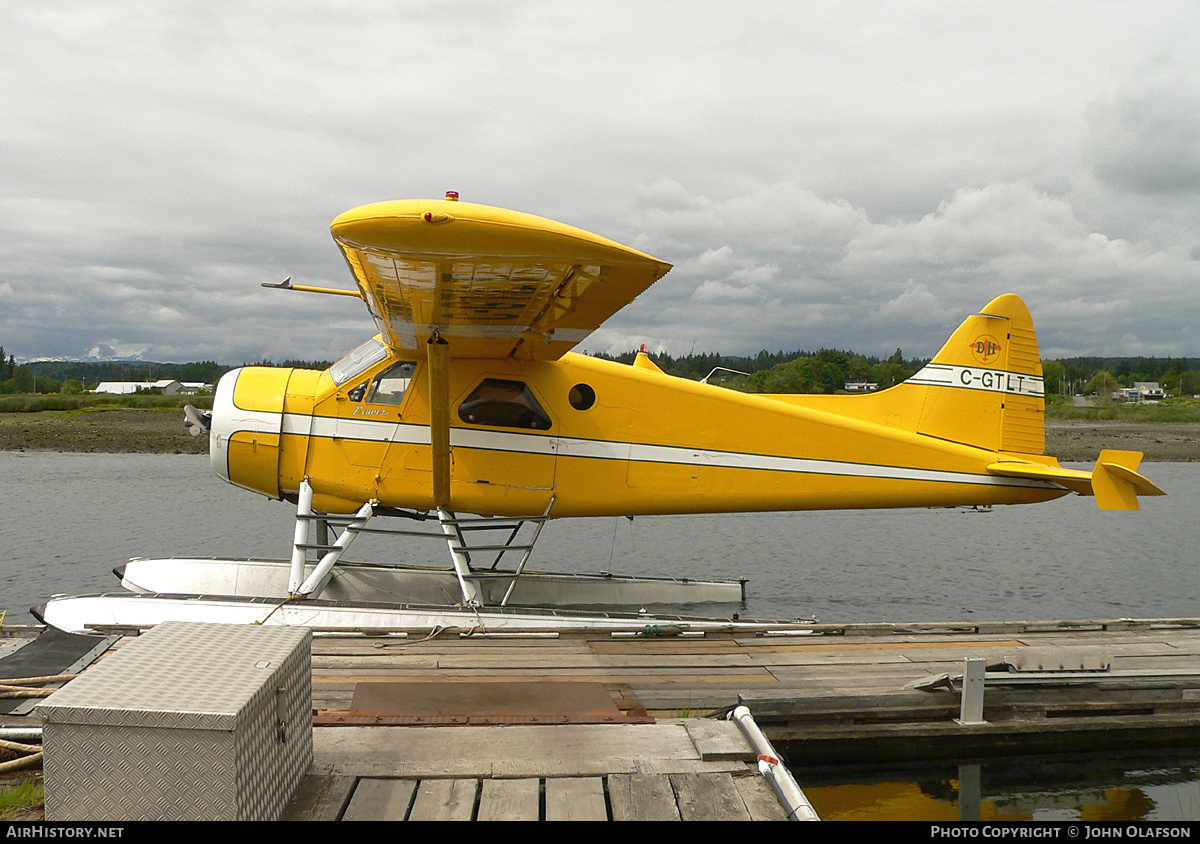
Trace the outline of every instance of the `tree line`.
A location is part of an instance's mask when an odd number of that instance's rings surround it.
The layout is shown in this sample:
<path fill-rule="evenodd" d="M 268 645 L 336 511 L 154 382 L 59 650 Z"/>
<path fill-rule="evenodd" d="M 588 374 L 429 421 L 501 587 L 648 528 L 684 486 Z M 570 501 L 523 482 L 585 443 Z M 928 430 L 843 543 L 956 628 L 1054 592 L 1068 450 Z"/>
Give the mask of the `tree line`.
<path fill-rule="evenodd" d="M 1158 384 L 1168 396 L 1200 394 L 1200 359 L 1176 358 L 1116 358 L 1082 357 L 1048 361 L 1043 361 L 1043 377 L 1047 392 L 1065 395 L 1107 395 L 1121 387 L 1130 387 L 1137 382 L 1153 382 Z"/>
<path fill-rule="evenodd" d="M 923 358 L 906 358 L 899 348 L 887 359 L 838 350 L 822 349 L 815 351 L 771 352 L 764 350 L 753 356 L 730 356 L 712 352 L 677 356 L 661 353 L 648 355 L 665 373 L 695 380 L 708 378 L 709 382 L 748 392 L 779 393 L 832 393 L 843 391 L 848 382 L 864 382 L 882 390 L 908 379 L 929 361 Z M 102 381 L 140 381 L 173 380 L 214 384 L 232 367 L 209 361 L 186 363 L 150 363 L 138 361 L 40 361 L 17 365 L 15 356 L 0 346 L 0 393 L 80 393 L 93 389 Z M 1078 357 L 1043 361 L 1045 392 L 1060 395 L 1092 394 L 1103 395 L 1138 382 L 1158 382 L 1167 395 L 1192 395 L 1200 393 L 1200 358 L 1113 357 Z M 240 364 L 325 369 L 332 362 L 291 360 L 274 363 L 270 360 Z M 631 364 L 638 352 L 630 351 L 619 355 L 595 354 L 599 358 Z"/>
<path fill-rule="evenodd" d="M 29 393 L 51 393 L 78 394 L 92 390 L 103 381 L 148 382 L 167 380 L 215 385 L 222 375 L 236 367 L 209 361 L 185 363 L 167 363 L 132 361 L 38 361 L 18 365 L 14 355 L 9 354 L 0 345 L 0 394 Z M 277 363 L 265 361 L 243 363 L 239 365 L 274 366 L 317 369 L 326 369 L 331 361 L 312 361 L 288 360 Z"/>
<path fill-rule="evenodd" d="M 884 389 L 907 379 L 927 363 L 927 359 L 905 358 L 900 349 L 886 359 L 861 355 L 848 351 L 822 349 L 818 351 L 769 352 L 764 350 L 753 356 L 725 356 L 714 353 L 676 357 L 666 354 L 649 354 L 650 359 L 661 369 L 669 374 L 694 380 L 707 378 L 708 382 L 747 392 L 764 393 L 831 393 L 843 391 L 847 382 L 862 382 Z M 632 351 L 618 355 L 597 354 L 596 357 L 631 364 L 637 353 Z"/>
<path fill-rule="evenodd" d="M 861 355 L 848 351 L 822 349 L 815 352 L 761 352 L 755 356 L 725 356 L 713 353 L 676 357 L 666 354 L 649 354 L 652 361 L 668 374 L 700 380 L 719 367 L 744 373 L 740 375 L 717 370 L 708 381 L 748 392 L 779 393 L 832 393 L 843 391 L 848 382 L 864 382 L 883 390 L 909 378 L 930 361 L 924 358 L 906 358 L 900 349 L 886 359 Z M 1200 358 L 1110 357 L 1079 357 L 1057 360 L 1042 360 L 1045 392 L 1050 395 L 1107 395 L 1121 387 L 1131 387 L 1136 382 L 1157 382 L 1168 396 L 1200 394 Z M 596 357 L 627 363 L 633 362 L 637 352 L 632 351 L 616 356 L 600 354 Z"/>

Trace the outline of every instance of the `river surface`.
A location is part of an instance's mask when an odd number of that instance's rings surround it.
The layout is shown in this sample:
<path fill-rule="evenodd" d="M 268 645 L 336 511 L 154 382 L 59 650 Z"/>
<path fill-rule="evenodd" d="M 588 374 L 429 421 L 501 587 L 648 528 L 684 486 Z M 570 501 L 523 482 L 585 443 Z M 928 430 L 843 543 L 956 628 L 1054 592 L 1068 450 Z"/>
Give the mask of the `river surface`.
<path fill-rule="evenodd" d="M 745 605 L 682 608 L 690 612 L 774 619 L 811 618 L 830 623 L 1185 617 L 1200 616 L 1195 528 L 1200 512 L 1200 463 L 1146 463 L 1142 471 L 1169 495 L 1144 499 L 1141 512 L 1100 512 L 1092 499 L 1072 496 L 1038 506 L 998 507 L 991 511 L 919 510 L 588 519 L 548 523 L 529 566 L 548 570 L 748 579 Z M 26 610 L 54 594 L 83 594 L 120 588 L 111 568 L 131 558 L 180 555 L 287 558 L 294 524 L 294 508 L 229 486 L 210 473 L 207 456 L 0 452 L 0 607 L 9 622 L 32 623 Z M 959 813 L 958 781 L 978 782 L 984 818 L 1197 820 L 1200 816 L 1200 792 L 1193 755 L 1140 760 L 1054 760 L 1020 764 L 1021 776 L 991 762 L 977 775 L 969 768 L 926 766 L 920 773 L 822 771 L 818 782 L 798 776 L 822 816 L 951 819 Z M 447 563 L 443 545 L 426 541 L 398 547 L 396 540 L 362 535 L 348 555 L 355 560 Z"/>

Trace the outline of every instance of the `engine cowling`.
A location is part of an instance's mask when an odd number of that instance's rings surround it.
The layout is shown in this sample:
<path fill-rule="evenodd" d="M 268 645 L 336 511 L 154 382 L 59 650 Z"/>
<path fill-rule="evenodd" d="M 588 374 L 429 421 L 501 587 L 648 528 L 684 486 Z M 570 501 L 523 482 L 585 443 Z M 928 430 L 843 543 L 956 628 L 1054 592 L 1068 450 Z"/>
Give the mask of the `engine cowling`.
<path fill-rule="evenodd" d="M 214 398 L 210 436 L 210 460 L 215 473 L 230 483 L 275 498 L 280 498 L 279 477 L 280 440 L 284 414 L 284 402 L 292 368 L 244 367 L 227 372 L 219 381 Z"/>

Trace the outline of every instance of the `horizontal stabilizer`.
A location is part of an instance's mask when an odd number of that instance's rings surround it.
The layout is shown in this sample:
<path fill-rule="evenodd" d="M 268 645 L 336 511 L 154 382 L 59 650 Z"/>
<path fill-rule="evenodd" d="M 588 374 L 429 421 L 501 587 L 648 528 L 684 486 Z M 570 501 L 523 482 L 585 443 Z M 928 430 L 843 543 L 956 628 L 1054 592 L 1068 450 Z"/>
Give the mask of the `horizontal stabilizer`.
<path fill-rule="evenodd" d="M 1092 475 L 1086 472 L 1036 463 L 1013 461 L 1003 461 L 987 465 L 987 471 L 991 474 L 1000 476 L 1049 481 L 1067 488 L 1081 495 L 1092 495 Z"/>
<path fill-rule="evenodd" d="M 986 470 L 992 475 L 1050 481 L 1082 495 L 1095 495 L 1100 509 L 1111 510 L 1139 510 L 1137 495 L 1166 495 L 1159 487 L 1136 471 L 1142 459 L 1141 452 L 1103 450 L 1092 473 L 1021 461 L 1005 461 L 989 464 Z"/>
<path fill-rule="evenodd" d="M 1104 450 L 1100 454 L 1092 475 L 1092 487 L 1100 509 L 1139 510 L 1137 495 L 1165 495 L 1162 490 L 1136 471 L 1142 459 L 1141 452 Z"/>

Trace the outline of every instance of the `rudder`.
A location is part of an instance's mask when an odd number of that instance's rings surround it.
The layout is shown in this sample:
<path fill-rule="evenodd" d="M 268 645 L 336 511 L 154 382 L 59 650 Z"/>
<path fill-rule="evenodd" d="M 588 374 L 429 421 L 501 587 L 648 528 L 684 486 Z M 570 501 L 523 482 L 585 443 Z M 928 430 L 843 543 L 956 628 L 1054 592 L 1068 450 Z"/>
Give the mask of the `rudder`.
<path fill-rule="evenodd" d="M 966 319 L 927 366 L 904 383 L 927 387 L 917 433 L 997 452 L 1041 456 L 1045 449 L 1044 420 L 1044 393 L 1040 360 L 1032 319 L 1024 302 L 1012 293 L 995 298 L 981 312 Z"/>

